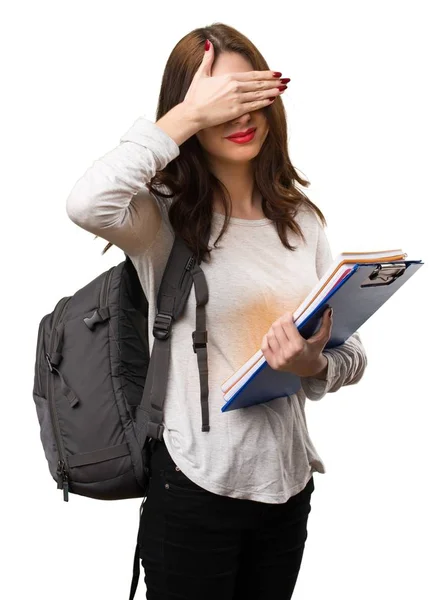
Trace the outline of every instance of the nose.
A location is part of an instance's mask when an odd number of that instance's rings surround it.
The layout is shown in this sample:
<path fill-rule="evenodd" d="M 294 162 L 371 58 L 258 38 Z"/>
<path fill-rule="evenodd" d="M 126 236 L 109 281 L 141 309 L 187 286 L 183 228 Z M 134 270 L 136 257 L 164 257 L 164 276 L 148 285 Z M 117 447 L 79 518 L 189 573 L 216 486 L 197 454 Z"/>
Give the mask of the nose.
<path fill-rule="evenodd" d="M 248 112 L 244 114 L 233 120 L 232 123 L 235 124 L 243 125 L 246 124 L 250 125 L 251 117 L 251 112 Z"/>

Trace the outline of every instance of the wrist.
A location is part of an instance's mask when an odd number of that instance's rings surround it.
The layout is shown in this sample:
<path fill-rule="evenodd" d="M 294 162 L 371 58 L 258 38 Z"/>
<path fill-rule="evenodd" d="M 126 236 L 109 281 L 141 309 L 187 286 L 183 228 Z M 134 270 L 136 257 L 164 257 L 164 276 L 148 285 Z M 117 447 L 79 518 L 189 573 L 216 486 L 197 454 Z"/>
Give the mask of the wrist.
<path fill-rule="evenodd" d="M 328 360 L 325 354 L 322 353 L 319 358 L 318 364 L 315 369 L 313 374 L 310 376 L 318 379 L 325 380 L 327 379 L 328 365 Z"/>
<path fill-rule="evenodd" d="M 158 120 L 155 124 L 171 137 L 176 143 L 179 146 L 199 131 L 198 120 L 192 108 L 191 108 L 183 102 L 176 105 Z"/>
<path fill-rule="evenodd" d="M 185 100 L 176 105 L 177 110 L 180 111 L 181 117 L 189 126 L 190 130 L 193 135 L 202 129 L 203 126 L 200 118 L 199 113 L 194 107 Z"/>

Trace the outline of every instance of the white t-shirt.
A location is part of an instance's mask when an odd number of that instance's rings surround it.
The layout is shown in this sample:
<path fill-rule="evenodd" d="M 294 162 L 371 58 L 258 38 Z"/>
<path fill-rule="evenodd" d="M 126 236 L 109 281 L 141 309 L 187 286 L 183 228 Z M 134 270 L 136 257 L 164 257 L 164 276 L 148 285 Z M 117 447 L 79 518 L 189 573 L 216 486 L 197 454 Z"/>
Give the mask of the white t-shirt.
<path fill-rule="evenodd" d="M 289 231 L 289 242 L 298 249 L 289 251 L 281 242 L 273 222 L 267 219 L 251 220 L 232 218 L 227 231 L 211 254 L 211 263 L 201 263 L 209 289 L 209 300 L 206 309 L 208 337 L 209 397 L 209 432 L 202 432 L 199 374 L 196 355 L 192 348 L 192 333 L 195 329 L 195 295 L 193 286 L 183 315 L 173 326 L 171 341 L 171 357 L 164 411 L 164 441 L 174 461 L 187 477 L 202 487 L 217 494 L 269 503 L 283 503 L 303 489 L 314 472 L 325 473 L 325 467 L 309 436 L 305 414 L 305 399 L 317 400 L 343 386 L 358 383 L 368 362 L 358 331 L 339 347 L 323 350 L 328 359 L 327 379 L 301 378 L 302 386 L 298 393 L 255 406 L 222 413 L 223 399 L 221 384 L 260 348 L 263 337 L 273 322 L 285 312 L 295 310 L 330 265 L 332 257 L 326 234 L 317 216 L 307 208 L 302 208 L 296 217 L 305 235 L 306 243 Z M 155 307 L 157 294 L 174 238 L 168 215 L 168 201 L 151 195 L 146 186 L 155 173 L 179 155 L 180 149 L 173 139 L 146 117 L 142 115 L 122 137 L 119 145 L 97 160 L 76 183 L 67 200 L 66 207 L 70 219 L 86 230 L 116 245 L 131 257 L 151 307 Z M 210 242 L 212 246 L 223 224 L 224 216 L 214 212 Z M 148 345 L 153 348 L 154 310 L 149 310 Z"/>

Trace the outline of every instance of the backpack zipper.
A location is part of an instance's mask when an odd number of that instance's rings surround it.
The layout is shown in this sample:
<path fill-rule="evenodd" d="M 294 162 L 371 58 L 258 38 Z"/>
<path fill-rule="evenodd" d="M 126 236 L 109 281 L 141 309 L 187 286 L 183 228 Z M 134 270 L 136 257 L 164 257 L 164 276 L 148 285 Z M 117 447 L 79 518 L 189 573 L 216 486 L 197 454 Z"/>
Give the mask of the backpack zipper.
<path fill-rule="evenodd" d="M 99 306 L 104 307 L 108 305 L 109 293 L 111 278 L 112 274 L 116 268 L 115 266 L 110 268 L 105 277 L 100 293 Z"/>
<path fill-rule="evenodd" d="M 57 488 L 63 490 L 63 500 L 69 502 L 69 477 L 67 460 L 63 445 L 60 427 L 55 408 L 54 395 L 54 381 L 51 374 L 53 368 L 50 362 L 50 357 L 48 352 L 45 355 L 48 365 L 47 380 L 47 394 L 50 410 L 50 414 L 59 457 L 57 468 L 57 473 L 58 479 L 57 484 Z M 61 299 L 54 310 L 54 322 L 51 331 L 49 344 L 49 348 L 52 349 L 54 335 L 58 325 L 65 311 L 65 309 L 71 297 L 66 297 Z M 101 288 L 99 301 L 101 306 L 107 306 L 108 302 L 111 277 L 115 267 L 112 267 L 108 272 Z"/>
<path fill-rule="evenodd" d="M 59 457 L 57 471 L 58 480 L 57 485 L 57 489 L 63 489 L 64 501 L 68 502 L 68 473 L 66 455 L 63 446 L 61 435 L 60 427 L 55 408 L 54 395 L 54 382 L 52 374 L 53 368 L 50 361 L 50 357 L 49 353 L 44 353 L 48 364 L 48 370 L 46 379 L 47 387 L 47 397 L 50 410 L 50 414 Z M 65 297 L 60 300 L 54 310 L 54 321 L 51 330 L 49 345 L 49 349 L 52 350 L 54 334 L 68 303 L 71 297 Z"/>
<path fill-rule="evenodd" d="M 38 338 L 37 353 L 38 361 L 37 376 L 37 380 L 39 391 L 39 395 L 43 396 L 43 391 L 42 387 L 41 374 L 40 359 L 42 352 L 44 348 L 44 323 L 48 317 L 46 314 L 41 320 L 38 330 Z M 45 358 L 46 360 L 46 353 Z"/>
<path fill-rule="evenodd" d="M 194 256 L 190 256 L 188 259 L 182 274 L 181 277 L 179 284 L 179 290 L 182 286 L 182 285 L 186 272 L 191 270 L 194 266 L 195 264 L 195 260 L 196 260 Z"/>

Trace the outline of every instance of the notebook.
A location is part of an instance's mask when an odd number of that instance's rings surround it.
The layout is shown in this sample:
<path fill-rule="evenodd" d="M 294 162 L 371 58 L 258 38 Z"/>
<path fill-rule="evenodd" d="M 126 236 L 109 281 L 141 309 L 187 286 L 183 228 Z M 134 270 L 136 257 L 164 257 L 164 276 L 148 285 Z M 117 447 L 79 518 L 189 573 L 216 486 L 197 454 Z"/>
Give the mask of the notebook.
<path fill-rule="evenodd" d="M 324 311 L 332 306 L 334 312 L 331 337 L 324 348 L 333 348 L 343 343 L 367 321 L 424 263 L 420 260 L 406 260 L 407 254 L 399 249 L 373 252 L 345 252 L 338 255 L 322 278 L 293 313 L 293 319 L 300 334 L 306 339 L 315 334 L 320 327 Z M 301 387 L 300 377 L 291 373 L 274 370 L 268 365 L 261 350 L 259 350 L 226 381 L 221 386 L 225 402 L 221 409 L 222 412 L 251 406 L 296 393 Z"/>

